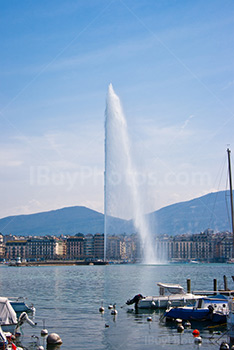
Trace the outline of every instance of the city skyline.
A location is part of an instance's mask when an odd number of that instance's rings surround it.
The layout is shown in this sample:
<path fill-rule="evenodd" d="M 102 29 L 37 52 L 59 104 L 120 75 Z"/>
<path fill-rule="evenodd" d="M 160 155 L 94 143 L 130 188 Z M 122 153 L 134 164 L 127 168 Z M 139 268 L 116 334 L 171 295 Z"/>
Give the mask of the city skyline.
<path fill-rule="evenodd" d="M 2 15 L 1 28 L 2 53 L 1 57 L 0 120 L 2 130 L 0 160 L 2 203 L 0 209 L 0 217 L 39 212 L 80 204 L 103 213 L 104 131 L 104 117 L 107 88 L 111 82 L 120 97 L 126 117 L 136 165 L 139 184 L 145 192 L 145 212 L 152 212 L 167 205 L 191 199 L 213 191 L 225 189 L 225 168 L 227 143 L 234 150 L 231 143 L 234 125 L 233 106 L 234 81 L 233 76 L 233 5 L 231 1 L 225 0 L 186 2 L 144 1 L 137 3 L 133 0 L 69 1 L 65 3 L 60 0 L 56 2 L 6 2 L 1 4 Z"/>
<path fill-rule="evenodd" d="M 85 262 L 96 261 L 100 259 L 106 261 L 103 254 L 104 248 L 104 234 L 85 234 L 79 233 L 75 235 L 48 236 L 34 237 L 25 236 L 17 237 L 13 235 L 9 235 L 5 236 L 0 234 L 0 259 L 15 260 L 21 263 L 21 259 L 28 261 L 44 261 L 59 260 L 68 261 L 73 259 Z M 153 241 L 153 249 L 157 258 L 154 263 L 181 262 L 187 262 L 195 260 L 202 262 L 220 262 L 225 263 L 232 257 L 233 245 L 233 234 L 227 231 L 214 233 L 212 229 L 208 229 L 203 232 L 196 234 L 181 234 L 174 236 L 165 234 L 155 237 Z M 143 249 L 142 243 L 137 234 L 126 235 L 125 233 L 120 235 L 107 235 L 107 261 L 124 261 L 130 263 L 138 262 L 144 259 Z"/>

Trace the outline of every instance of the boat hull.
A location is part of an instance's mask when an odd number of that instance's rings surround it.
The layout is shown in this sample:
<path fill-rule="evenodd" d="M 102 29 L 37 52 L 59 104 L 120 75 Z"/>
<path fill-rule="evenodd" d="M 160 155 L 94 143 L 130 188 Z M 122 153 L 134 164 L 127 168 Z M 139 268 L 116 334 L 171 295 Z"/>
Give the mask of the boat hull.
<path fill-rule="evenodd" d="M 138 302 L 138 309 L 165 309 L 171 306 L 172 307 L 176 307 L 188 305 L 194 305 L 197 299 L 198 299 L 202 296 L 196 296 L 189 294 L 181 296 L 181 294 L 179 295 L 175 295 L 167 297 L 166 296 L 146 297 Z"/>
<path fill-rule="evenodd" d="M 9 332 L 13 334 L 14 334 L 17 324 L 3 324 L 5 325 L 1 325 L 1 327 L 4 333 L 5 332 Z"/>
<path fill-rule="evenodd" d="M 185 321 L 198 321 L 200 322 L 205 321 L 203 322 L 209 321 L 212 323 L 226 323 L 227 321 L 227 316 L 224 314 L 217 312 L 211 312 L 207 309 L 184 308 L 183 308 L 172 308 L 163 315 L 168 319 L 177 319 L 177 318 L 181 319 Z"/>

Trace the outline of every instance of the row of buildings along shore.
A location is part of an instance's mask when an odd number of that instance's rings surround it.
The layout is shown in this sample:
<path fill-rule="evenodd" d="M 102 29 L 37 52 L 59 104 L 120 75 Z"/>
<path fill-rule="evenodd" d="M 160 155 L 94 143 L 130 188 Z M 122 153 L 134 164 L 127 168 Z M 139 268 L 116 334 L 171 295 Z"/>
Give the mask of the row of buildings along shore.
<path fill-rule="evenodd" d="M 81 260 L 88 261 L 104 259 L 104 234 L 86 234 L 78 233 L 72 236 L 63 236 L 58 237 L 52 236 L 38 237 L 34 236 L 26 237 L 21 237 L 10 235 L 0 235 L 0 259 L 10 261 L 19 258 L 26 261 L 55 260 Z M 214 233 L 212 229 L 208 229 L 203 232 L 198 234 L 187 234 L 172 236 L 166 235 L 156 236 L 152 241 L 157 261 L 162 261 L 185 262 L 193 260 L 204 262 L 225 262 L 232 258 L 233 240 L 233 235 L 229 232 L 222 232 Z M 137 234 L 128 235 L 125 234 L 121 235 L 107 235 L 106 257 L 108 261 L 141 262 L 143 251 L 142 243 Z"/>

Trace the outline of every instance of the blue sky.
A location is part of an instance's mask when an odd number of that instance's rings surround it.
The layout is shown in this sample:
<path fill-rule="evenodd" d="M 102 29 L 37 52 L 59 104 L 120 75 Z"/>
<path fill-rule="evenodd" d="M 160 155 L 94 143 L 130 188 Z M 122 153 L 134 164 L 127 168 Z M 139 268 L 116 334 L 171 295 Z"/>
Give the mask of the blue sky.
<path fill-rule="evenodd" d="M 0 188 L 1 194 L 0 217 L 17 214 L 25 214 L 75 205 L 83 205 L 103 212 L 104 130 L 104 114 L 107 89 L 110 81 L 121 100 L 127 121 L 137 168 L 139 172 L 139 182 L 145 194 L 145 211 L 152 211 L 169 204 L 190 199 L 217 190 L 224 189 L 226 185 L 226 169 L 221 180 L 222 170 L 225 166 L 227 143 L 233 151 L 234 106 L 234 5 L 232 0 L 179 0 L 119 0 L 39 1 L 1 1 L 0 27 L 1 47 L 0 124 L 1 128 L 0 151 Z"/>

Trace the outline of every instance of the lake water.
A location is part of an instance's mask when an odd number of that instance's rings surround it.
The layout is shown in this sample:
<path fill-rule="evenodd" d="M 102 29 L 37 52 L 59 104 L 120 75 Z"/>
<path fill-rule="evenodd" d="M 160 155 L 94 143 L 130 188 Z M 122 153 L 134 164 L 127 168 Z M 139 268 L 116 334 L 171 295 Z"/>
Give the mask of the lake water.
<path fill-rule="evenodd" d="M 43 321 L 50 334 L 54 332 L 59 334 L 63 341 L 60 350 L 77 349 L 101 350 L 156 349 L 187 349 L 196 349 L 191 329 L 186 329 L 183 334 L 179 334 L 174 324 L 168 325 L 160 321 L 161 312 L 151 312 L 152 322 L 147 322 L 148 313 L 127 312 L 129 307 L 125 306 L 126 300 L 139 293 L 145 295 L 158 295 L 157 282 L 179 283 L 186 288 L 186 279 L 191 277 L 192 290 L 212 290 L 214 277 L 218 279 L 218 287 L 223 289 L 223 274 L 227 275 L 230 289 L 234 289 L 234 285 L 230 277 L 234 274 L 234 266 L 223 264 L 176 264 L 174 265 L 156 265 L 152 266 L 138 265 L 77 266 L 10 267 L 0 267 L 0 296 L 25 296 L 29 302 L 33 302 L 36 308 L 36 316 L 37 328 L 32 328 L 26 324 L 23 328 L 22 343 L 28 349 L 35 349 L 35 341 L 30 335 L 37 335 L 40 339 L 40 344 L 45 346 L 45 339 L 40 337 L 40 331 L 44 328 Z M 228 338 L 225 334 L 220 340 L 219 328 L 201 329 L 203 340 L 202 349 L 219 349 L 219 344 Z M 115 317 L 111 315 L 107 305 L 114 303 L 115 303 L 119 314 Z M 105 308 L 104 314 L 100 314 L 98 310 L 102 301 Z"/>

